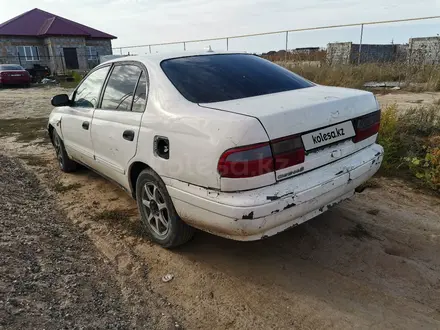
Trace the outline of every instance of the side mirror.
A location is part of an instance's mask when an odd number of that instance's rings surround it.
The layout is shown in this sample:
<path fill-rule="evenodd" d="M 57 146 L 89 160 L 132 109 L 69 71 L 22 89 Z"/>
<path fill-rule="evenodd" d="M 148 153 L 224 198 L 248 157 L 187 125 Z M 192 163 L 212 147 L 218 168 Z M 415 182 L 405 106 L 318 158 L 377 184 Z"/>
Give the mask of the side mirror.
<path fill-rule="evenodd" d="M 67 106 L 71 103 L 68 95 L 66 94 L 60 94 L 55 96 L 54 96 L 51 101 L 51 104 L 55 107 Z"/>

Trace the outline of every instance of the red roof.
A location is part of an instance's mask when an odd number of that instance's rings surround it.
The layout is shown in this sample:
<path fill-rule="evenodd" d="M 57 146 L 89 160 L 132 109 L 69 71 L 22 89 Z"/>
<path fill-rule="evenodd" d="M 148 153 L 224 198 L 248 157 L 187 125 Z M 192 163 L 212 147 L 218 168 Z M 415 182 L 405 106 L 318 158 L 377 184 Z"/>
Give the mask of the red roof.
<path fill-rule="evenodd" d="M 117 38 L 114 36 L 89 27 L 50 13 L 49 13 L 36 8 L 0 24 L 0 35 L 7 36 L 32 36 L 36 37 L 57 36 L 80 36 L 88 38 L 115 39 Z"/>

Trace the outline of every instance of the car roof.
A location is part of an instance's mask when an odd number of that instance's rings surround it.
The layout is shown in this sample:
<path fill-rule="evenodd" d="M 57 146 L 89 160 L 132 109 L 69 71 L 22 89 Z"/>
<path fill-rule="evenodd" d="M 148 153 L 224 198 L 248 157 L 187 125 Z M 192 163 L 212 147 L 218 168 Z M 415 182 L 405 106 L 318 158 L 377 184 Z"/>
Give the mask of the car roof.
<path fill-rule="evenodd" d="M 218 52 L 214 51 L 210 51 L 204 50 L 206 51 L 190 51 L 155 53 L 143 55 L 138 55 L 132 56 L 132 55 L 121 57 L 104 62 L 107 63 L 126 61 L 137 61 L 145 63 L 148 62 L 153 64 L 160 65 L 162 61 L 175 58 L 189 57 L 194 56 L 205 56 L 223 54 L 248 54 L 250 53 L 242 52 L 222 51 Z"/>
<path fill-rule="evenodd" d="M 0 67 L 4 68 L 5 69 L 17 67 L 19 67 L 23 69 L 24 69 L 21 65 L 17 64 L 1 64 L 0 62 Z"/>

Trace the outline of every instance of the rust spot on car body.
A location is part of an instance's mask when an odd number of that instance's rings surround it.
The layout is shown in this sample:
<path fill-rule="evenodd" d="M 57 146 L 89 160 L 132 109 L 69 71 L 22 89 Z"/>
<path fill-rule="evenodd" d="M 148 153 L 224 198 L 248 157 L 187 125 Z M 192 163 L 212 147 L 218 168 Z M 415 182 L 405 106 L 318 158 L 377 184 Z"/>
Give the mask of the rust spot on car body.
<path fill-rule="evenodd" d="M 242 219 L 245 220 L 253 219 L 254 213 L 253 211 L 249 213 L 250 214 L 244 215 L 242 217 Z"/>
<path fill-rule="evenodd" d="M 296 206 L 296 204 L 294 203 L 289 203 L 291 204 L 286 205 L 283 210 L 289 209 L 290 208 Z"/>

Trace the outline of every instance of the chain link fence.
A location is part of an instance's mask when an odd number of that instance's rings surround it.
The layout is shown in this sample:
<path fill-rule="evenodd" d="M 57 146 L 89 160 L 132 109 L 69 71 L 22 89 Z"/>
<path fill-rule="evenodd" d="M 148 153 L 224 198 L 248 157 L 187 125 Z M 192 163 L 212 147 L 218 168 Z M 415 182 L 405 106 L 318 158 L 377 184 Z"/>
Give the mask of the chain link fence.
<path fill-rule="evenodd" d="M 199 50 L 210 46 L 214 50 L 243 51 L 257 54 L 286 67 L 317 83 L 360 88 L 367 84 L 384 83 L 394 86 L 428 90 L 440 90 L 440 39 L 438 28 L 439 16 L 426 17 L 315 27 L 213 38 L 118 47 L 113 49 L 114 54 L 136 54 L 141 55 L 159 52 Z"/>

